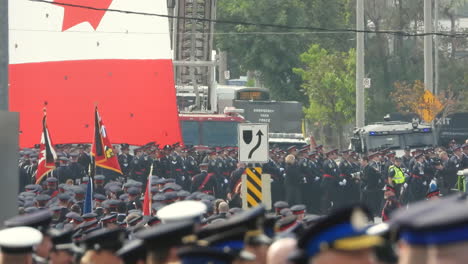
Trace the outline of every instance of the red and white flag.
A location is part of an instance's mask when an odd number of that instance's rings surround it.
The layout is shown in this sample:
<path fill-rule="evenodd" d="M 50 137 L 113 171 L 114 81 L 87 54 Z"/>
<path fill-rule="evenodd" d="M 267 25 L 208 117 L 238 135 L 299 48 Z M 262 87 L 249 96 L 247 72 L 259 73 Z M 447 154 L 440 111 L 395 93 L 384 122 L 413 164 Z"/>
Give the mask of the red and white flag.
<path fill-rule="evenodd" d="M 146 188 L 144 196 L 143 207 L 143 215 L 148 216 L 150 216 L 152 212 L 152 205 L 151 180 L 152 175 L 153 171 L 153 165 L 151 165 L 150 172 L 148 176 Z"/>
<path fill-rule="evenodd" d="M 41 118 L 40 111 L 46 101 L 48 105 L 49 126 L 54 132 L 54 143 L 92 143 L 93 115 L 94 104 L 98 103 L 115 143 L 128 143 L 132 145 L 143 145 L 147 142 L 155 141 L 162 145 L 182 142 L 178 119 L 168 18 L 149 15 L 128 14 L 109 10 L 118 10 L 167 15 L 167 0 L 9 0 L 9 49 L 10 111 L 20 112 L 20 147 L 30 147 L 37 143 L 37 135 L 42 128 L 34 121 Z M 81 5 L 87 8 L 75 6 Z"/>
<path fill-rule="evenodd" d="M 55 163 L 57 156 L 55 151 L 53 145 L 47 125 L 47 116 L 45 110 L 42 122 L 42 132 L 40 144 L 40 151 L 38 157 L 38 164 L 36 174 L 36 184 L 39 184 L 41 181 L 48 173 L 56 168 Z"/>
<path fill-rule="evenodd" d="M 99 114 L 97 106 L 95 108 L 95 119 L 94 140 L 92 148 L 92 155 L 94 159 L 95 166 L 100 167 L 114 171 L 122 174 L 120 166 L 118 161 L 117 156 L 113 149 L 112 145 L 108 136 L 106 128 Z"/>

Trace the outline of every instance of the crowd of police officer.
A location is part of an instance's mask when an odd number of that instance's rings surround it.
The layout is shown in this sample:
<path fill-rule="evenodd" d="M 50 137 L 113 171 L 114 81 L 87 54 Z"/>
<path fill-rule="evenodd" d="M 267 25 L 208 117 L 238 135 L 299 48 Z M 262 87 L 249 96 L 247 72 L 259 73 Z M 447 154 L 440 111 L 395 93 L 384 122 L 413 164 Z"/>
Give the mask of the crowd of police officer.
<path fill-rule="evenodd" d="M 370 232 L 375 215 L 386 221 L 392 221 L 391 213 L 404 211 L 396 219 L 395 229 L 407 235 L 402 237 L 410 251 L 413 245 L 468 241 L 458 222 L 441 217 L 429 222 L 411 222 L 421 219 L 431 219 L 430 211 L 425 203 L 421 206 L 417 201 L 432 200 L 466 189 L 457 172 L 468 167 L 468 145 L 457 145 L 452 141 L 448 148 L 405 149 L 404 155 L 399 157 L 391 150 L 372 151 L 365 157 L 349 150 L 326 149 L 322 146 L 292 146 L 286 149 L 271 148 L 269 162 L 264 164 L 243 164 L 236 161 L 237 149 L 232 147 L 210 149 L 202 146 L 184 147 L 179 144 L 159 146 L 153 142 L 135 149 L 124 143 L 115 149 L 123 175 L 99 168 L 94 177 L 89 177 L 91 162 L 90 145 L 56 145 L 58 157 L 57 166 L 39 185 L 34 183 L 38 149 L 22 149 L 19 167 L 22 185 L 18 196 L 19 216 L 4 223 L 8 228 L 0 239 L 1 263 L 30 263 L 26 261 L 13 261 L 19 254 L 26 253 L 25 259 L 33 258 L 36 263 L 74 263 L 107 263 L 166 263 L 176 260 L 186 263 L 206 263 L 221 257 L 226 262 L 266 263 L 268 254 L 272 255 L 269 263 L 303 262 L 313 258 L 316 263 L 322 263 L 317 257 L 325 258 L 324 263 L 367 263 L 369 255 L 379 255 L 383 262 L 394 263 L 396 259 L 389 240 L 389 231 Z M 246 166 L 263 166 L 263 172 L 271 175 L 273 211 L 269 212 L 262 207 L 251 210 L 241 210 L 241 178 Z M 443 199 L 450 204 L 432 202 L 436 209 L 442 211 L 454 205 L 465 206 L 465 196 Z M 92 212 L 84 213 L 86 190 L 88 181 L 93 181 L 94 188 Z M 423 233 L 437 223 L 440 229 L 449 228 L 438 236 Z M 150 202 L 149 214 L 143 215 L 146 185 Z M 31 232 L 30 240 L 13 241 L 17 234 Z M 442 216 L 455 215 L 468 220 L 459 207 Z M 34 236 L 32 230 L 14 229 L 26 226 L 39 230 L 40 234 Z M 171 226 L 170 221 L 186 218 L 181 225 Z M 382 252 L 375 251 L 376 246 L 381 247 Z M 253 255 L 243 253 L 244 248 Z M 176 255 L 175 248 L 182 249 Z"/>
<path fill-rule="evenodd" d="M 447 195 L 455 188 L 464 188 L 458 181 L 457 172 L 468 167 L 468 145 L 458 145 L 452 141 L 448 147 L 417 149 L 406 148 L 403 155 L 398 158 L 395 152 L 387 149 L 370 152 L 365 156 L 349 150 L 325 149 L 321 145 L 314 147 L 308 145 L 300 148 L 293 146 L 286 149 L 271 147 L 269 162 L 264 164 L 244 164 L 237 161 L 237 147 L 219 147 L 211 149 L 203 146 L 183 147 L 179 144 L 160 146 L 154 143 L 133 149 L 133 155 L 128 144 L 123 144 L 115 148 L 123 175 L 111 171 L 98 168 L 98 173 L 107 179 L 124 182 L 130 179 L 141 183 L 145 186 L 150 173 L 164 179 L 171 179 L 183 189 L 192 192 L 200 191 L 218 198 L 229 200 L 233 207 L 241 207 L 241 178 L 246 166 L 263 166 L 263 172 L 271 175 L 272 202 L 285 200 L 290 204 L 305 204 L 309 212 L 317 214 L 325 214 L 332 209 L 361 201 L 369 207 L 373 215 L 380 217 L 386 198 L 385 191 L 392 191 L 391 199 L 402 205 L 425 199 L 436 194 Z M 64 184 L 68 179 L 80 184 L 83 178 L 88 176 L 91 158 L 89 145 L 58 145 L 57 149 L 58 155 L 57 168 L 48 175 L 57 179 L 59 184 Z M 20 190 L 34 179 L 37 166 L 37 150 L 23 150 L 20 165 Z"/>

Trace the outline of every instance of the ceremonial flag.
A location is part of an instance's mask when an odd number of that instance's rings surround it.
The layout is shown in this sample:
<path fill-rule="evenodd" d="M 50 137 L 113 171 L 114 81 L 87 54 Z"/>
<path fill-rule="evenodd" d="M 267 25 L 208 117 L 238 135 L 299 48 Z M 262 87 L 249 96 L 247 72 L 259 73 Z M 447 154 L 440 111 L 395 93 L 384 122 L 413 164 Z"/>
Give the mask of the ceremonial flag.
<path fill-rule="evenodd" d="M 112 134 L 112 143 L 127 143 L 131 145 L 142 145 L 153 140 L 162 145 L 171 144 L 182 141 L 178 115 L 172 58 L 169 21 L 167 17 L 168 9 L 166 0 L 48 0 L 44 1 L 24 0 L 8 0 L 9 18 L 9 111 L 20 113 L 20 148 L 33 147 L 41 130 L 40 123 L 35 121 L 43 117 L 38 110 L 48 101 L 48 124 L 53 130 L 55 144 L 81 143 L 91 143 L 94 102 L 98 102 L 106 121 L 107 128 Z M 126 14 L 117 10 L 156 14 L 160 16 Z"/>
<path fill-rule="evenodd" d="M 55 169 L 55 161 L 57 158 L 56 152 L 55 152 L 48 129 L 47 124 L 47 117 L 45 109 L 42 124 L 42 134 L 40 144 L 40 150 L 38 158 L 39 158 L 36 174 L 36 184 L 39 184 L 43 177 L 47 175 L 51 171 Z"/>
<path fill-rule="evenodd" d="M 152 163 L 150 170 L 150 172 L 148 176 L 146 189 L 144 197 L 143 208 L 143 215 L 147 216 L 151 215 L 152 200 L 151 191 L 151 180 L 153 169 L 153 165 Z"/>
<path fill-rule="evenodd" d="M 87 182 L 86 194 L 83 207 L 83 214 L 90 213 L 93 211 L 93 182 L 92 178 Z"/>
<path fill-rule="evenodd" d="M 105 127 L 99 114 L 97 106 L 96 105 L 95 110 L 94 141 L 92 149 L 92 155 L 94 159 L 95 166 L 96 166 L 111 170 L 122 174 L 119 163 L 117 157 L 114 152 L 111 144 Z"/>

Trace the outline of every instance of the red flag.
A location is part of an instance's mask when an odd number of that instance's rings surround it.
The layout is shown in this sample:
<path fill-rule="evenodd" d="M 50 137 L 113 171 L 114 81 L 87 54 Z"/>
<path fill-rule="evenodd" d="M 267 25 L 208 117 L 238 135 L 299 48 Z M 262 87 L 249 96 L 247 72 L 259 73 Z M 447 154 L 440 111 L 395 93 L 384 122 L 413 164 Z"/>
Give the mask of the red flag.
<path fill-rule="evenodd" d="M 151 167 L 150 172 L 148 176 L 146 189 L 144 197 L 143 208 L 143 215 L 148 216 L 152 215 L 151 214 L 152 201 L 151 190 L 151 178 L 153 170 L 153 165 L 151 165 Z"/>
<path fill-rule="evenodd" d="M 94 141 L 92 149 L 92 155 L 95 161 L 95 165 L 107 169 L 112 170 L 121 174 L 122 174 L 118 161 L 117 157 L 114 152 L 108 136 L 106 129 L 98 112 L 98 109 L 96 105 L 95 110 L 95 122 L 94 137 Z"/>
<path fill-rule="evenodd" d="M 39 159 L 36 174 L 36 184 L 39 184 L 43 177 L 47 175 L 51 171 L 56 168 L 55 163 L 57 156 L 52 144 L 46 121 L 47 118 L 45 110 L 44 115 L 42 123 L 42 134 L 41 138 L 40 147 Z"/>

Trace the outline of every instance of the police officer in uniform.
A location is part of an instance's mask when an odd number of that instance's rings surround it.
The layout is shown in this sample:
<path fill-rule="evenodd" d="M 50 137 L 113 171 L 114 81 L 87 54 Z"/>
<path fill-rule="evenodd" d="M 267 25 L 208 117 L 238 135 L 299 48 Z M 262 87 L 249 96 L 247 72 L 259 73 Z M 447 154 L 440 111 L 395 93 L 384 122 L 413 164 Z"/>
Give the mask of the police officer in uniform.
<path fill-rule="evenodd" d="M 91 156 L 90 152 L 91 150 L 91 146 L 86 144 L 79 146 L 79 154 L 77 162 L 84 168 L 86 169 L 89 168 L 91 161 Z"/>
<path fill-rule="evenodd" d="M 363 169 L 363 178 L 364 182 L 363 199 L 364 204 L 368 207 L 370 211 L 373 216 L 380 216 L 381 210 L 380 211 L 381 202 L 383 197 L 382 188 L 382 178 L 380 160 L 380 152 L 376 152 L 368 155 L 369 161 Z"/>
<path fill-rule="evenodd" d="M 281 172 L 280 167 L 277 162 L 273 159 L 274 153 L 270 152 L 269 154 L 269 158 L 267 163 L 263 164 L 263 172 L 266 174 L 270 174 L 271 176 L 271 189 L 272 203 L 274 203 L 278 201 L 284 200 L 284 179 L 282 175 L 282 170 Z"/>
<path fill-rule="evenodd" d="M 242 208 L 241 190 L 242 180 L 242 174 L 244 174 L 245 170 L 245 164 L 243 163 L 238 163 L 237 166 L 236 170 L 235 170 L 231 173 L 231 177 L 230 181 L 229 186 L 230 191 L 228 195 L 229 205 L 231 208 L 236 207 Z"/>
<path fill-rule="evenodd" d="M 131 167 L 130 178 L 136 181 L 142 182 L 146 182 L 147 170 L 147 162 L 143 154 L 143 150 L 140 148 L 138 148 L 134 150 L 135 154 L 134 158 L 132 160 Z"/>
<path fill-rule="evenodd" d="M 186 152 L 187 154 L 183 156 L 183 161 L 187 175 L 187 176 L 191 178 L 192 177 L 199 173 L 200 173 L 198 164 L 196 160 L 191 154 L 193 154 L 193 150 L 191 149 L 187 149 Z"/>
<path fill-rule="evenodd" d="M 322 192 L 322 213 L 327 213 L 338 206 L 339 201 L 338 200 L 339 197 L 338 194 L 340 180 L 339 175 L 340 175 L 339 168 L 335 161 L 337 158 L 338 149 L 334 149 L 325 153 L 326 157 L 323 163 L 323 173 L 321 186 Z"/>
<path fill-rule="evenodd" d="M 354 172 L 354 168 L 350 160 L 350 154 L 349 150 L 343 150 L 342 153 L 342 159 L 339 165 L 340 175 L 341 179 L 346 181 L 346 185 L 340 186 L 342 191 L 341 199 L 340 204 L 341 206 L 345 206 L 349 204 L 354 204 L 359 202 L 359 189 L 356 189 L 356 184 L 354 180 L 352 175 Z"/>
<path fill-rule="evenodd" d="M 411 154 L 411 150 L 410 146 L 406 146 L 404 149 L 404 155 L 402 157 L 402 167 L 409 169 L 410 167 L 410 161 L 412 158 Z"/>
<path fill-rule="evenodd" d="M 213 172 L 208 172 L 208 166 L 210 166 L 206 163 L 202 163 L 201 162 L 200 167 L 201 172 L 193 177 L 192 182 L 191 192 L 201 192 L 212 195 L 217 196 L 217 186 L 218 186 L 215 173 Z"/>
<path fill-rule="evenodd" d="M 429 180 L 425 175 L 424 170 L 425 166 L 424 161 L 424 157 L 423 153 L 419 153 L 419 154 L 415 156 L 415 163 L 411 171 L 411 179 L 409 183 L 409 202 L 414 202 L 424 200 L 427 191 Z"/>
<path fill-rule="evenodd" d="M 187 177 L 183 174 L 185 174 L 185 168 L 184 163 L 181 157 L 181 148 L 179 143 L 173 144 L 174 150 L 170 156 L 169 155 L 170 164 L 170 178 L 171 178 L 175 179 L 176 183 L 185 188 L 191 183 L 187 182 L 186 183 Z"/>
<path fill-rule="evenodd" d="M 405 175 L 402 169 L 401 168 L 402 162 L 402 158 L 397 157 L 391 166 L 389 166 L 388 171 L 388 184 L 393 187 L 395 191 L 395 195 L 397 199 L 399 199 L 402 187 L 405 182 Z"/>
<path fill-rule="evenodd" d="M 132 162 L 133 160 L 133 155 L 130 154 L 130 149 L 128 144 L 124 143 L 125 144 L 121 144 L 121 153 L 118 157 L 119 164 L 122 172 L 124 176 L 128 177 L 130 175 Z"/>
<path fill-rule="evenodd" d="M 308 178 L 309 180 L 307 184 L 307 190 L 304 194 L 306 201 L 307 208 L 307 212 L 314 214 L 320 214 L 320 200 L 322 196 L 321 187 L 322 173 L 319 166 L 320 166 L 317 159 L 317 154 L 314 150 L 308 153 L 308 160 L 307 164 L 308 172 Z"/>
<path fill-rule="evenodd" d="M 450 189 L 455 188 L 456 183 L 458 178 L 457 173 L 458 171 L 462 169 L 462 151 L 460 146 L 458 146 L 453 148 L 453 154 L 452 156 L 447 163 L 447 172 L 446 183 L 448 188 Z"/>

